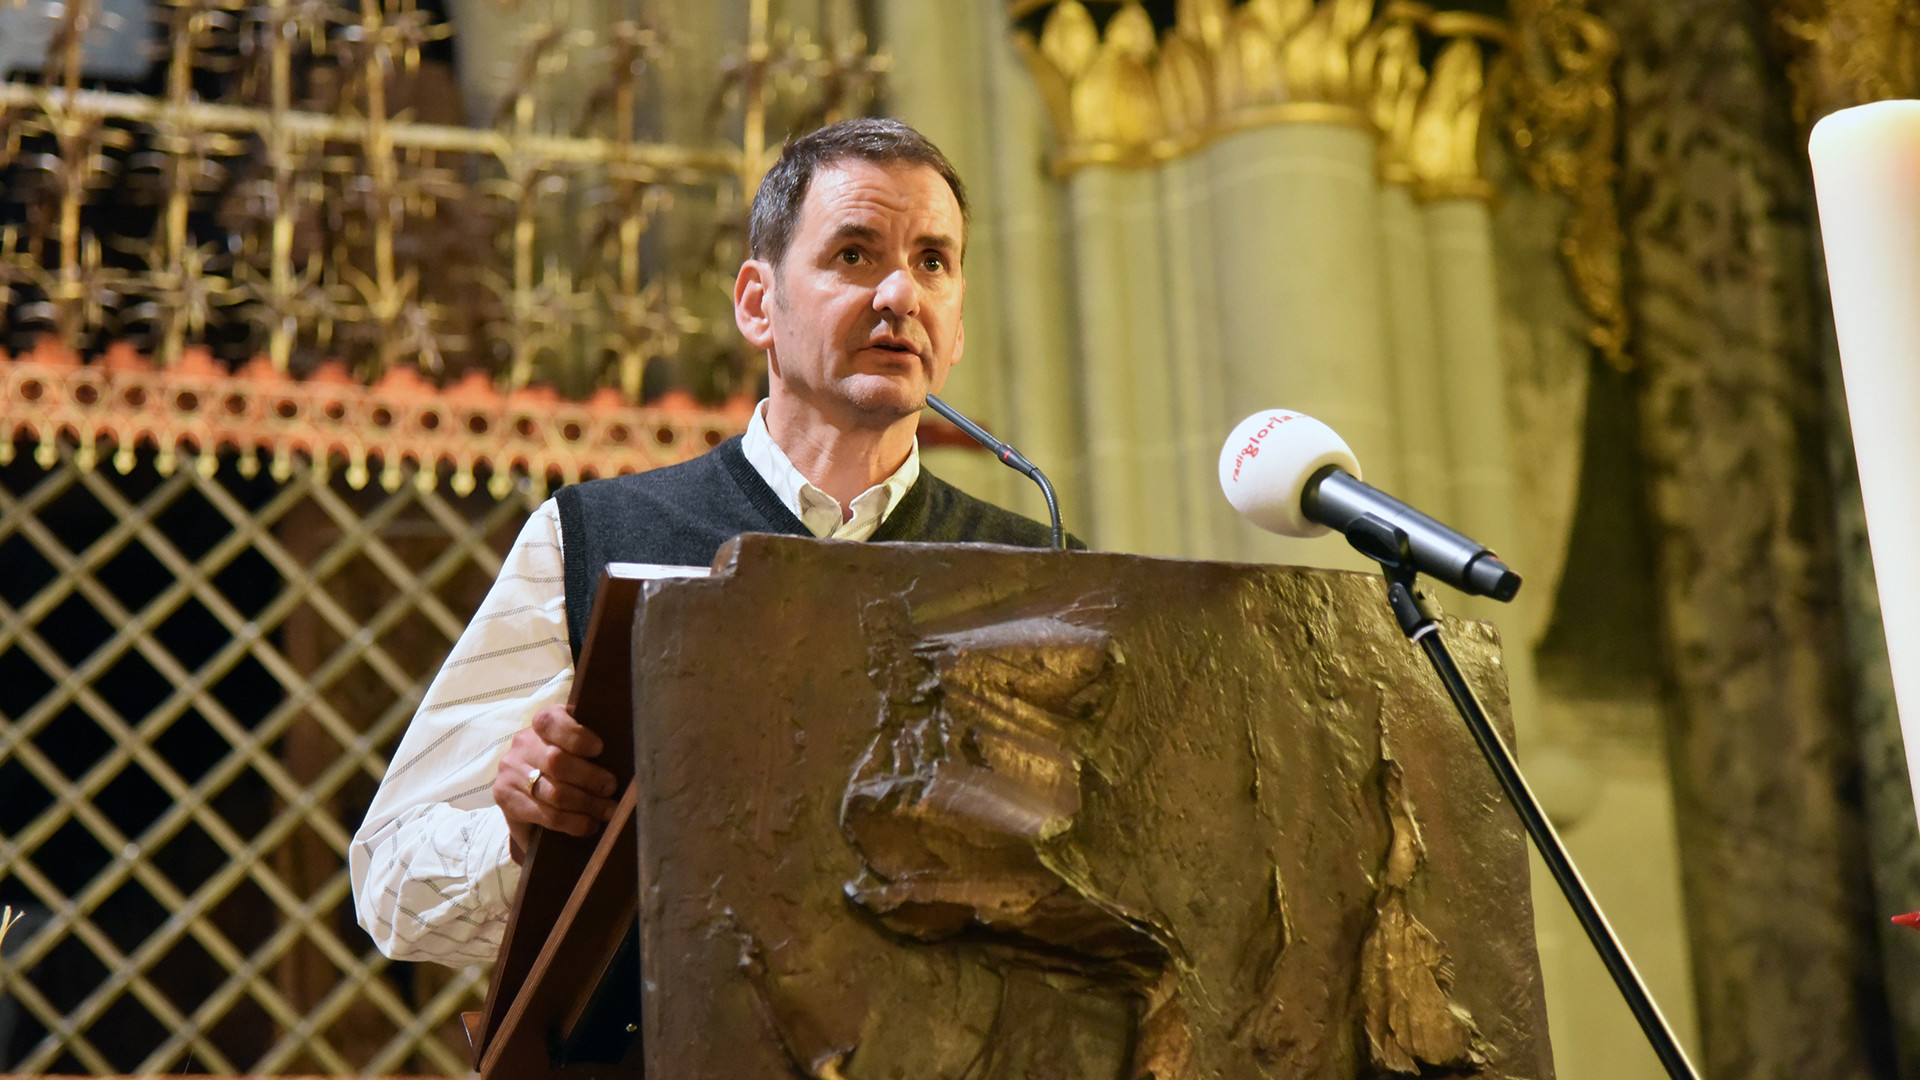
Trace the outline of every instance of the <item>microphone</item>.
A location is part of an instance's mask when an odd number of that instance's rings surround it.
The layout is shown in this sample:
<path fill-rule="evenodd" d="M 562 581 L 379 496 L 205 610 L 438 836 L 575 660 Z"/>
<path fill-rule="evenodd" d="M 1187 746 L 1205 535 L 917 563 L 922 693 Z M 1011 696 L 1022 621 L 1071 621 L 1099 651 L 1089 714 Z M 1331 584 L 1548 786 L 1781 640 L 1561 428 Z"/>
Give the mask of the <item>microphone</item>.
<path fill-rule="evenodd" d="M 1219 480 L 1226 497 L 1239 513 L 1261 528 L 1286 536 L 1311 537 L 1338 530 L 1362 553 L 1383 561 L 1392 561 L 1409 551 L 1414 568 L 1468 593 L 1509 602 L 1517 592 L 1522 579 L 1482 545 L 1359 479 L 1360 467 L 1349 446 L 1326 424 L 1297 412 L 1275 409 L 1254 413 L 1237 425 L 1225 442 L 1219 461 Z"/>
<path fill-rule="evenodd" d="M 1005 464 L 1026 476 L 1038 485 L 1048 506 L 1051 522 L 1051 546 L 1058 551 L 1064 548 L 1063 530 L 1055 492 L 1051 484 L 1042 471 L 1011 446 L 999 440 L 935 395 L 927 394 L 925 404 L 991 452 Z"/>

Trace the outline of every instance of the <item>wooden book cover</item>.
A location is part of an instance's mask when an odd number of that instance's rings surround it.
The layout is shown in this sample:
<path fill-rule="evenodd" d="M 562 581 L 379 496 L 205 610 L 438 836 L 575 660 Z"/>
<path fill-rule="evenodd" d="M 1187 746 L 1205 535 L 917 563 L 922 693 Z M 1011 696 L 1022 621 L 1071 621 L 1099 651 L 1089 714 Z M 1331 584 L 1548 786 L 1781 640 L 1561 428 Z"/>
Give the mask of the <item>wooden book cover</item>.
<path fill-rule="evenodd" d="M 502 1040 L 546 1051 L 549 1021 L 578 1027 L 632 922 L 634 881 L 632 700 L 629 667 L 634 612 L 646 581 L 707 574 L 706 568 L 612 563 L 600 583 L 569 702 L 574 718 L 602 738 L 605 748 L 599 760 L 626 791 L 611 828 L 586 839 L 540 829 L 524 858 L 520 883 L 482 1012 L 469 1026 L 476 1065 L 488 1074 L 524 1076 L 532 1064 L 523 1052 L 495 1044 Z M 555 961 L 564 956 L 572 961 L 556 985 L 538 994 Z M 591 941 L 562 942 L 581 919 L 580 928 Z M 516 1063 L 516 1071 L 499 1071 L 508 1060 Z M 611 946 L 600 939 L 612 934 Z"/>

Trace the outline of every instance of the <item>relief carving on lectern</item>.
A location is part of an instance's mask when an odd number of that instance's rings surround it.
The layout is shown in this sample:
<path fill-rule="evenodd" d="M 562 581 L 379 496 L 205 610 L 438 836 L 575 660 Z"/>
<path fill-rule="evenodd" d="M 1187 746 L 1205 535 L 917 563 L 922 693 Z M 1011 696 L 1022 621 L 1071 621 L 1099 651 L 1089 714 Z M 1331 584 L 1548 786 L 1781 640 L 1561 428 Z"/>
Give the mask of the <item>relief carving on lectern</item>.
<path fill-rule="evenodd" d="M 1067 831 L 1080 807 L 1078 727 L 1098 725 L 1113 694 L 1113 670 L 1120 660 L 1107 635 L 1044 616 L 978 627 L 925 639 L 907 657 L 891 658 L 873 672 L 889 692 L 882 726 L 849 782 L 839 824 L 863 858 L 863 874 L 846 885 L 848 896 L 894 931 L 925 942 L 947 939 L 975 926 L 1003 935 L 1011 948 L 1023 942 L 1075 960 L 1163 965 L 1166 951 L 1148 927 L 1078 891 L 1048 859 L 1047 842 Z"/>
<path fill-rule="evenodd" d="M 1133 999 L 1133 1029 L 1110 1031 L 1112 1056 L 1130 1061 L 1132 1077 L 1189 1076 L 1191 1034 L 1171 958 L 1184 951 L 1172 928 L 1102 892 L 1068 846 L 1052 843 L 1069 832 L 1081 802 L 1082 735 L 1095 735 L 1113 698 L 1124 658 L 1107 633 L 1045 614 L 951 630 L 920 639 L 905 656 L 878 647 L 869 673 L 887 694 L 880 728 L 849 783 L 840 812 L 841 827 L 864 861 L 861 875 L 845 885 L 848 897 L 892 931 L 919 941 L 941 941 L 976 930 L 1004 962 L 1123 988 Z M 1383 1075 L 1417 1075 L 1436 1068 L 1469 1071 L 1486 1062 L 1471 1017 L 1450 999 L 1451 962 L 1440 942 L 1412 915 L 1405 900 L 1425 853 L 1398 765 L 1383 740 L 1379 780 L 1391 831 L 1360 964 L 1363 1030 L 1371 1066 Z M 1272 897 L 1274 962 L 1287 934 L 1283 883 L 1275 870 Z M 1280 1036 L 1248 1022 L 1241 1031 L 1251 1041 Z M 1284 1003 L 1262 1002 L 1247 1018 L 1278 1011 Z M 996 1029 L 1033 1020 L 1006 1016 L 1004 1003 Z"/>
<path fill-rule="evenodd" d="M 1545 1080 L 1550 1075 L 1519 828 L 1471 743 L 1380 608 L 1378 581 L 1356 575 L 1101 556 L 1046 563 L 1056 574 L 1005 581 L 1007 554 L 963 551 L 856 575 L 853 554 L 756 541 L 733 570 L 657 610 L 657 625 L 678 627 L 671 650 L 635 667 L 656 714 L 642 739 L 661 739 L 641 825 L 651 985 L 669 985 L 646 1022 L 652 1060 L 837 1080 L 892 1077 L 996 1078 L 1469 1077 Z M 736 681 L 704 679 L 690 657 L 750 612 L 760 623 L 748 660 L 775 691 L 773 715 Z M 1490 633 L 1462 626 L 1455 640 L 1479 680 L 1498 677 Z M 723 755 L 742 778 L 728 797 L 694 779 Z M 803 641 L 804 661 L 763 641 Z"/>

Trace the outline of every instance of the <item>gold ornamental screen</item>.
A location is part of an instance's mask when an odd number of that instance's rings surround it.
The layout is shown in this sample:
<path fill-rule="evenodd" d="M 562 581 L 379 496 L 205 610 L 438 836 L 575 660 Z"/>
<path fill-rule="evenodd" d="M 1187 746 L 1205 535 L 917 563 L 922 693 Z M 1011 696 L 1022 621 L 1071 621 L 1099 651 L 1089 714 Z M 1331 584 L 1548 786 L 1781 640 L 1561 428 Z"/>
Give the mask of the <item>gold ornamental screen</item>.
<path fill-rule="evenodd" d="M 0 1073 L 466 1073 L 458 1012 L 477 1007 L 486 974 L 386 962 L 354 923 L 345 848 L 414 705 L 497 570 L 503 548 L 549 485 L 684 460 L 741 427 L 759 372 L 736 344 L 726 294 L 741 249 L 743 202 L 784 133 L 867 108 L 879 71 L 852 0 L 602 5 L 579 0 L 368 0 L 26 1 L 0 10 L 0 306 L 0 901 L 24 915 L 0 945 Z"/>
<path fill-rule="evenodd" d="M 8 936 L 6 970 L 12 1069 L 23 1072 L 466 1072 L 462 1039 L 449 1020 L 484 992 L 484 971 L 445 972 L 386 963 L 353 922 L 344 858 L 352 830 L 433 670 L 498 568 L 498 553 L 526 513 L 527 496 L 461 498 L 417 485 L 358 492 L 311 469 L 283 481 L 185 462 L 163 475 L 147 452 L 129 472 L 79 466 L 65 450 L 50 468 L 21 456 L 0 481 L 0 757 L 0 856 L 10 903 L 28 914 Z"/>

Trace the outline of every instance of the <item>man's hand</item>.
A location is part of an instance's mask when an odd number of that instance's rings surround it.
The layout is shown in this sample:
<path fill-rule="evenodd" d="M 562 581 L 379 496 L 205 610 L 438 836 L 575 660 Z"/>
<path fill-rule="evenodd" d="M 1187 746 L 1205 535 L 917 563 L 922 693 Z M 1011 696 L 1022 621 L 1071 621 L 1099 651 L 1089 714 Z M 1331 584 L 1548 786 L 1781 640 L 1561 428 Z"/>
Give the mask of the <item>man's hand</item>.
<path fill-rule="evenodd" d="M 589 760 L 603 751 L 602 739 L 573 719 L 565 705 L 551 705 L 536 714 L 531 725 L 515 734 L 497 770 L 492 792 L 509 825 L 511 858 L 518 864 L 531 843 L 536 825 L 583 837 L 593 835 L 614 814 L 616 787 L 612 773 Z"/>

